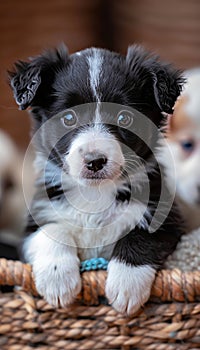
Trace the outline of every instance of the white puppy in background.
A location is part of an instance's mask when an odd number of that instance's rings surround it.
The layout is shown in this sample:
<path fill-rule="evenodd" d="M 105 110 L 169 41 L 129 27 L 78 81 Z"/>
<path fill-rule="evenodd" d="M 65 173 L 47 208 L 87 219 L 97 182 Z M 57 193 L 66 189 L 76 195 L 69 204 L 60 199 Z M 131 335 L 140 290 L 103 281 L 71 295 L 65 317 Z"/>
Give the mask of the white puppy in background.
<path fill-rule="evenodd" d="M 174 164 L 168 159 L 167 152 L 165 157 L 162 152 L 161 162 L 165 164 L 166 170 L 167 180 L 169 184 L 173 182 L 171 177 L 174 173 L 171 168 L 175 166 L 176 174 L 176 191 L 178 202 L 183 213 L 189 231 L 200 227 L 200 69 L 194 69 L 185 73 L 186 79 L 186 83 L 180 96 L 175 103 L 173 115 L 169 115 L 169 120 L 167 134 L 167 141 L 173 155 L 174 160 Z"/>

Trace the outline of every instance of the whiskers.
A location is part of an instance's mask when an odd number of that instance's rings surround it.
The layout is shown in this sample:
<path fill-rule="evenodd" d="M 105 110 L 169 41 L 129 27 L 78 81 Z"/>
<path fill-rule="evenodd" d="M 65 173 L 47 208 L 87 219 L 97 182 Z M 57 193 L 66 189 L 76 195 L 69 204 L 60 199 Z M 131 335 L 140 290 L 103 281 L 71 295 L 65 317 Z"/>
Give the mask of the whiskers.
<path fill-rule="evenodd" d="M 143 160 L 138 156 L 134 154 L 128 153 L 127 153 L 124 158 L 125 162 L 124 169 L 128 171 L 134 172 L 143 165 Z"/>

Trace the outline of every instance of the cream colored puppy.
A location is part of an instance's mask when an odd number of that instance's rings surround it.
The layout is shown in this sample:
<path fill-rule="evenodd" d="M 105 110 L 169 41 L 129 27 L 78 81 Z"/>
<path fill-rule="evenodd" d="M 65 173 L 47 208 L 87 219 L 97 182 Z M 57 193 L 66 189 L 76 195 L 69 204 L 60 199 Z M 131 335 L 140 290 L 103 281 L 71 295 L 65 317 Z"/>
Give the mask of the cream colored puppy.
<path fill-rule="evenodd" d="M 33 173 L 31 164 L 32 160 L 26 162 L 24 167 L 23 180 L 22 182 L 23 163 L 24 155 L 21 154 L 9 136 L 0 129 L 0 243 L 8 244 L 12 246 L 17 246 L 22 236 L 25 223 L 26 223 L 26 215 L 27 209 L 26 205 L 32 195 L 33 187 Z M 23 198 L 25 194 L 27 198 Z"/>
<path fill-rule="evenodd" d="M 168 182 L 172 184 L 173 182 L 172 176 L 174 176 L 174 167 L 175 165 L 176 179 L 176 193 L 177 199 L 187 223 L 189 231 L 199 227 L 200 227 L 200 69 L 195 69 L 186 74 L 187 81 L 185 85 L 182 93 L 175 103 L 173 115 L 169 115 L 169 120 L 167 134 L 167 141 L 174 158 L 174 165 L 168 158 L 167 153 L 163 156 L 162 152 L 162 162 L 166 166 L 167 172 L 166 174 Z"/>

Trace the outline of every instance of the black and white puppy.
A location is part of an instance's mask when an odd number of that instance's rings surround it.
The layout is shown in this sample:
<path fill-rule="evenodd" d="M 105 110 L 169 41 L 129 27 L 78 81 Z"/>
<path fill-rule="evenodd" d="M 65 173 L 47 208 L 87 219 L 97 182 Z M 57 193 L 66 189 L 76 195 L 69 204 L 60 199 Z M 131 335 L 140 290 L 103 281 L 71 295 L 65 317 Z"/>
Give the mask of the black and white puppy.
<path fill-rule="evenodd" d="M 167 257 L 174 250 L 183 230 L 179 216 L 162 177 L 162 171 L 153 154 L 159 140 L 159 129 L 165 124 L 162 112 L 171 113 L 174 104 L 181 90 L 182 80 L 179 73 L 169 65 L 160 62 L 158 58 L 137 46 L 129 47 L 126 57 L 103 49 L 92 48 L 70 55 L 63 45 L 57 50 L 47 52 L 26 62 L 18 62 L 14 72 L 10 73 L 11 83 L 16 101 L 21 110 L 30 107 L 34 130 L 33 135 L 36 151 L 36 159 L 35 164 L 37 173 L 36 192 L 31 206 L 27 229 L 27 236 L 23 245 L 25 260 L 32 264 L 37 290 L 51 304 L 64 306 L 72 302 L 81 289 L 81 280 L 79 270 L 81 260 L 97 257 L 103 257 L 110 260 L 106 285 L 106 296 L 117 311 L 129 314 L 133 313 L 148 300 L 156 271 L 160 268 Z M 164 187 L 165 196 L 160 209 L 158 204 Z M 150 230 L 151 224 L 157 228 Z M 163 213 L 167 207 L 167 214 Z"/>

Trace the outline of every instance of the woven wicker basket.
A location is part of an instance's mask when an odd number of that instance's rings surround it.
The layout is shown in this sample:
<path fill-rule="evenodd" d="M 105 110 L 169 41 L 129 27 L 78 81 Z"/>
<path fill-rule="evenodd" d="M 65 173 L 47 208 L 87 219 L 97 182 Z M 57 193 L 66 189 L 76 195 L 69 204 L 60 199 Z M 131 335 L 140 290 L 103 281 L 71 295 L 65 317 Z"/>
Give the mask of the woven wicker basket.
<path fill-rule="evenodd" d="M 106 271 L 85 272 L 82 274 L 83 288 L 76 302 L 68 308 L 62 309 L 54 309 L 43 300 L 37 296 L 33 280 L 30 266 L 17 262 L 0 259 L 0 285 L 21 286 L 12 293 L 0 293 L 0 306 L 1 310 L 0 327 L 0 350 L 31 350 L 35 348 L 42 350 L 74 349 L 78 350 L 101 349 L 121 349 L 126 350 L 135 349 L 175 350 L 200 349 L 200 302 L 200 271 L 184 273 L 178 270 L 163 270 L 159 272 L 152 289 L 151 300 L 135 315 L 128 318 L 116 312 L 111 306 L 107 305 L 104 295 L 104 288 L 106 276 Z"/>

